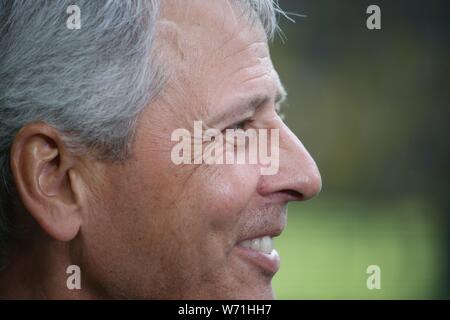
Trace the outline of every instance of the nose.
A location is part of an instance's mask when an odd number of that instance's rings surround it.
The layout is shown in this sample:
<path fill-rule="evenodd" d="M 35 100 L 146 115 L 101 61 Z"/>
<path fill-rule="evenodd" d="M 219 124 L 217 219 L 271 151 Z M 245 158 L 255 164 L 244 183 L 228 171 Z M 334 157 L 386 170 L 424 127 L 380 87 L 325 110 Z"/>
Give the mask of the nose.
<path fill-rule="evenodd" d="M 286 201 L 301 201 L 310 199 L 316 196 L 320 191 L 322 186 L 322 182 L 319 170 L 314 160 L 294 133 L 283 123 L 280 128 L 279 133 L 279 169 L 277 173 L 273 175 L 261 175 L 258 186 L 258 192 L 264 196 L 272 196 L 281 197 Z"/>

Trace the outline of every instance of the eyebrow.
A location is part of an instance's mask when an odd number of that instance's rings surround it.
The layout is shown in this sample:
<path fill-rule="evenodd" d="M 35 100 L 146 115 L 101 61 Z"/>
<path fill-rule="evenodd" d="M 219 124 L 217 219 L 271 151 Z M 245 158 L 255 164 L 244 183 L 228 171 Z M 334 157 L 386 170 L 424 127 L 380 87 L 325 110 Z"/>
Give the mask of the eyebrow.
<path fill-rule="evenodd" d="M 233 120 L 237 120 L 245 117 L 247 113 L 249 118 L 256 112 L 258 108 L 262 106 L 268 101 L 272 99 L 272 95 L 263 94 L 259 93 L 254 95 L 249 95 L 243 98 L 239 99 L 230 106 L 228 109 L 217 116 L 216 120 L 222 121 L 226 119 L 232 118 Z M 282 85 L 278 89 L 274 100 L 276 111 L 279 113 L 280 105 L 287 100 L 287 95 L 286 91 Z"/>

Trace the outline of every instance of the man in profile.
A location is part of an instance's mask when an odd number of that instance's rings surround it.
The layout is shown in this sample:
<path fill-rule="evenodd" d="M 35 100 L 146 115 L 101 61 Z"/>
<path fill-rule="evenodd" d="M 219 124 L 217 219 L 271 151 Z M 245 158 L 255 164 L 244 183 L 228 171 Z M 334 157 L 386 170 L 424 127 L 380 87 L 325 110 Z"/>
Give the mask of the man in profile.
<path fill-rule="evenodd" d="M 285 228 L 287 202 L 309 200 L 321 190 L 321 178 L 315 163 L 298 139 L 281 120 L 278 110 L 285 93 L 270 58 L 268 42 L 276 29 L 276 15 L 282 12 L 272 0 L 214 0 L 54 1 L 0 0 L 0 246 L 1 253 L 0 298 L 95 299 L 110 298 L 149 299 L 273 299 L 271 281 L 281 261 L 272 242 Z M 171 158 L 173 131 L 182 128 L 192 128 L 195 120 L 222 133 L 228 130 L 278 130 L 279 166 L 275 174 L 262 175 L 260 163 L 234 164 L 174 163 Z M 67 8 L 71 5 L 79 7 L 81 29 L 67 27 Z M 79 273 L 80 286 L 68 286 L 68 271 Z"/>

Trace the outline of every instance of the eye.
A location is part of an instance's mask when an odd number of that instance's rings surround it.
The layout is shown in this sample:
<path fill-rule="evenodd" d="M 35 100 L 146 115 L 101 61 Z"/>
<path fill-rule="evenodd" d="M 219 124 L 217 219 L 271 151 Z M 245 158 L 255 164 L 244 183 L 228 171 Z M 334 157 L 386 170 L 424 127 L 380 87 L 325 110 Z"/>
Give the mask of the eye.
<path fill-rule="evenodd" d="M 245 119 L 245 120 L 238 122 L 226 128 L 225 130 L 229 129 L 234 130 L 246 130 L 246 127 L 254 120 L 250 119 Z"/>

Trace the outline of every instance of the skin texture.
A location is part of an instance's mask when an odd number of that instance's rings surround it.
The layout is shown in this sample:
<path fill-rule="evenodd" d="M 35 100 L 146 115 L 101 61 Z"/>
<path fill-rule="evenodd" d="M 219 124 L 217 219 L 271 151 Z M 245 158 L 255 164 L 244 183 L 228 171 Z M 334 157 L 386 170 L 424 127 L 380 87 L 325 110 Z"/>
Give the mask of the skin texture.
<path fill-rule="evenodd" d="M 131 158 L 121 164 L 100 161 L 89 155 L 75 155 L 66 148 L 58 132 L 41 122 L 25 126 L 16 137 L 11 153 L 12 168 L 16 185 L 24 210 L 17 213 L 17 221 L 28 226 L 31 231 L 26 241 L 16 243 L 10 268 L 0 273 L 0 296 L 10 298 L 101 298 L 216 299 L 272 299 L 274 295 L 271 285 L 273 273 L 258 267 L 237 253 L 237 242 L 263 235 L 277 236 L 286 225 L 286 206 L 288 202 L 310 199 L 321 190 L 321 178 L 315 163 L 301 143 L 282 121 L 276 111 L 276 99 L 283 89 L 271 62 L 266 36 L 260 24 L 242 16 L 238 8 L 221 1 L 167 1 L 157 27 L 160 47 L 163 51 L 172 75 L 165 91 L 140 115 Z M 249 118 L 242 128 L 280 129 L 280 166 L 276 175 L 261 175 L 259 164 L 219 165 L 174 165 L 169 154 L 175 143 L 170 139 L 172 131 L 178 128 L 186 128 L 191 131 L 195 120 L 202 120 L 205 126 L 224 130 Z M 68 290 L 66 286 L 66 267 L 73 264 L 80 266 L 82 273 L 82 290 Z M 259 101 L 257 110 L 242 110 L 254 97 Z"/>

